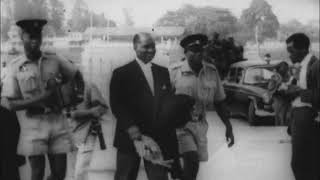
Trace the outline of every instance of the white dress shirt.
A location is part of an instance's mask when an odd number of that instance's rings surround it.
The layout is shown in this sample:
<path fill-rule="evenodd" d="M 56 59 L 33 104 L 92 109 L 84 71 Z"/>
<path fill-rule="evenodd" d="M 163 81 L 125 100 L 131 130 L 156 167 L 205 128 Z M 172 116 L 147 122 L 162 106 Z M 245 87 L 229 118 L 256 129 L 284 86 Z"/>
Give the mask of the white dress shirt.
<path fill-rule="evenodd" d="M 153 95 L 154 95 L 154 80 L 151 67 L 152 66 L 151 62 L 145 63 L 137 57 L 136 56 L 136 60 L 141 68 L 147 81 L 149 86 L 151 90 Z"/>
<path fill-rule="evenodd" d="M 299 74 L 299 78 L 297 82 L 297 84 L 300 88 L 305 89 L 307 89 L 307 72 L 309 63 L 312 57 L 312 54 L 309 53 L 302 61 L 300 64 L 301 68 Z M 298 97 L 292 102 L 292 106 L 295 107 L 302 107 L 306 106 L 311 107 L 313 106 L 309 103 L 302 102 L 300 97 Z"/>

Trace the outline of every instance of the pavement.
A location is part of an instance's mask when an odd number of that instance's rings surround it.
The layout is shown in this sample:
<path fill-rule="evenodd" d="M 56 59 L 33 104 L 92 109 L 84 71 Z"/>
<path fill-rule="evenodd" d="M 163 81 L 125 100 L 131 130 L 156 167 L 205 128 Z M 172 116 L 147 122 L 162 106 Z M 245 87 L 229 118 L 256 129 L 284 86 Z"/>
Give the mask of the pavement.
<path fill-rule="evenodd" d="M 286 127 L 262 126 L 249 126 L 245 120 L 237 119 L 232 119 L 235 138 L 235 145 L 229 149 L 225 142 L 224 134 L 225 128 L 214 112 L 208 112 L 207 117 L 209 124 L 208 138 L 209 142 L 209 162 L 201 162 L 199 174 L 197 180 L 294 180 L 290 167 L 290 159 L 291 153 L 290 138 L 286 133 Z M 115 158 L 116 152 L 112 145 L 113 132 L 114 124 L 113 120 L 110 119 L 104 123 L 104 127 L 106 142 L 108 147 L 107 151 L 99 151 L 98 146 L 91 163 L 89 176 L 90 180 L 112 180 L 115 168 Z M 75 153 L 68 155 L 68 171 L 67 180 L 72 180 L 73 165 L 75 160 Z M 29 180 L 29 166 L 27 165 L 20 169 L 23 174 L 22 180 Z M 138 180 L 146 180 L 144 169 L 141 167 Z M 45 173 L 48 174 L 48 167 Z"/>

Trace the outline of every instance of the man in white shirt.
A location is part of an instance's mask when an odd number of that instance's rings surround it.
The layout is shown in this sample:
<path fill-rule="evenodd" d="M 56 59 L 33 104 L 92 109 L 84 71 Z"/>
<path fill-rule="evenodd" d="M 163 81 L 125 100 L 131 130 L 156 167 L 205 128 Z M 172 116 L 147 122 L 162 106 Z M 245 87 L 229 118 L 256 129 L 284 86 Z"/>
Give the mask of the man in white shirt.
<path fill-rule="evenodd" d="M 310 40 L 304 33 L 297 33 L 292 35 L 286 40 L 288 53 L 290 54 L 290 58 L 293 64 L 300 64 L 300 70 L 297 81 L 297 85 L 289 85 L 287 92 L 291 96 L 292 102 L 292 110 L 291 114 L 292 120 L 291 126 L 292 144 L 292 155 L 291 166 L 296 180 L 320 180 L 320 127 L 318 121 L 320 108 L 320 82 L 319 61 L 316 57 L 309 53 Z"/>

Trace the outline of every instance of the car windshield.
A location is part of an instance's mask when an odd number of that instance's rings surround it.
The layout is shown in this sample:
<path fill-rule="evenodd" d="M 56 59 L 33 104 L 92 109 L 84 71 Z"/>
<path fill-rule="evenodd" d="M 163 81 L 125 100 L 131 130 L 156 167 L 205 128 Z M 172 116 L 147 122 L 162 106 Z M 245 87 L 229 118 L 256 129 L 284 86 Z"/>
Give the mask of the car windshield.
<path fill-rule="evenodd" d="M 268 83 L 268 82 L 271 78 L 272 74 L 273 76 L 274 74 L 273 68 L 269 68 L 259 67 L 260 68 L 256 68 L 248 69 L 245 75 L 244 82 L 244 83 L 253 85 L 254 84 L 263 84 Z"/>

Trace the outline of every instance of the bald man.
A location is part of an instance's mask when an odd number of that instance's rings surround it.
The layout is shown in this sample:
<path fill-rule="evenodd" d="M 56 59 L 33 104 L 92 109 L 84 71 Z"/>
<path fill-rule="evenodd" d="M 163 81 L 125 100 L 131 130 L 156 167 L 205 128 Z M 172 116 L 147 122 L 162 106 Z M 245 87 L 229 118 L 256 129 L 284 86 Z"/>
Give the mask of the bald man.
<path fill-rule="evenodd" d="M 158 112 L 160 99 L 172 92 L 171 89 L 169 73 L 167 69 L 158 65 L 151 63 L 154 58 L 156 51 L 155 42 L 151 35 L 147 33 L 139 33 L 134 36 L 133 41 L 133 46 L 137 56 L 129 63 L 115 70 L 112 76 L 110 88 L 110 103 L 112 111 L 116 118 L 117 122 L 114 145 L 117 149 L 117 169 L 115 175 L 115 180 L 136 180 L 141 159 L 143 157 L 147 176 L 149 180 L 164 180 L 168 179 L 168 169 L 164 165 L 160 165 L 147 160 L 140 151 L 138 145 L 145 142 L 150 142 L 151 148 L 159 146 L 163 154 L 165 160 L 174 158 L 178 156 L 178 148 L 175 130 L 160 132 L 155 124 L 159 121 Z"/>

